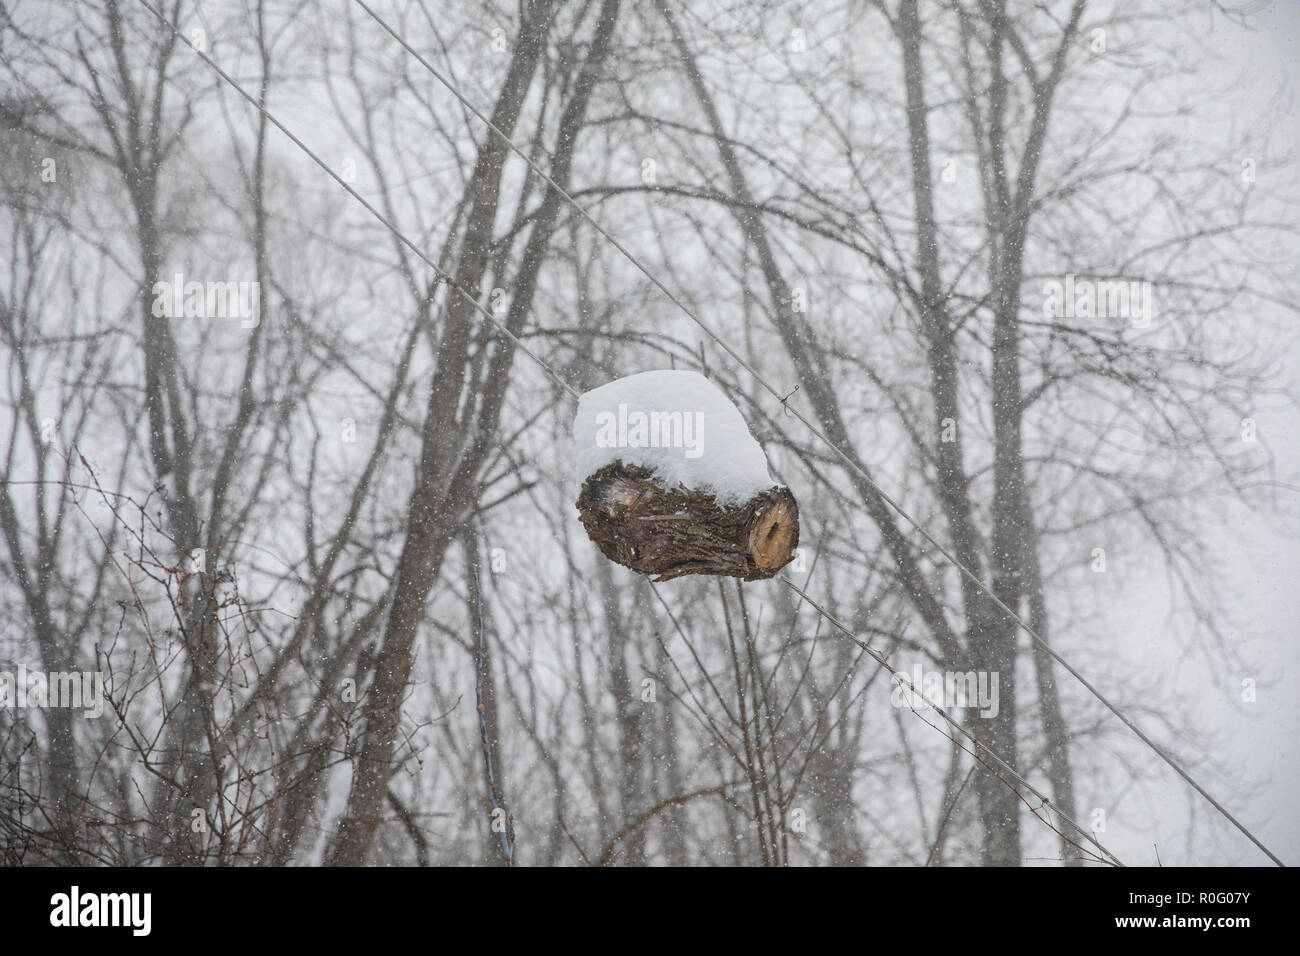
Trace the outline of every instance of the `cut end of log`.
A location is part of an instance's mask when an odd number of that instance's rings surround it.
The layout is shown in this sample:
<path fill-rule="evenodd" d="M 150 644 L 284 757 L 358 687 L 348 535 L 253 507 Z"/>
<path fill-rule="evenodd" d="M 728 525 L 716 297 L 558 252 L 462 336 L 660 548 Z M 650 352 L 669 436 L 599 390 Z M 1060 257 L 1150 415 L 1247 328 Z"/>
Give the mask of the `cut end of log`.
<path fill-rule="evenodd" d="M 585 480 L 576 506 L 589 537 L 608 559 L 661 581 L 689 574 L 724 575 L 753 581 L 771 577 L 793 558 L 799 535 L 797 503 L 788 488 L 774 486 L 739 504 L 721 504 L 713 494 L 683 487 L 668 489 L 658 486 L 648 469 L 616 461 L 595 472 Z"/>
<path fill-rule="evenodd" d="M 791 560 L 798 543 L 798 517 L 796 505 L 792 496 L 788 498 L 779 498 L 760 512 L 753 525 L 749 540 L 750 553 L 757 567 L 774 573 Z"/>

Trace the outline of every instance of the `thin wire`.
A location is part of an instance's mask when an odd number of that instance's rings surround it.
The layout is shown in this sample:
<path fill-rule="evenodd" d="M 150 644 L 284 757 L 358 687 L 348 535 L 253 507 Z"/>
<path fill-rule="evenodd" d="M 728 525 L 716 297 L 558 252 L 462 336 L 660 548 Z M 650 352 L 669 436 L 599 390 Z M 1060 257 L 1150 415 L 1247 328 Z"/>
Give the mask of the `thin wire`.
<path fill-rule="evenodd" d="M 464 106 L 480 120 L 571 206 L 632 265 L 761 386 L 864 481 L 899 515 L 1013 621 L 1141 740 L 1278 866 L 1286 865 L 1259 840 L 1167 753 L 1113 705 L 1110 701 L 1067 662 L 1015 611 L 994 594 L 981 578 L 968 568 L 876 482 L 860 465 L 787 401 L 790 393 L 783 394 L 774 388 L 732 348 L 701 320 L 615 237 L 468 99 L 363 0 L 353 0 L 368 14 Z"/>
<path fill-rule="evenodd" d="M 443 85 L 587 221 L 717 345 L 836 455 L 957 569 L 968 578 L 1069 673 L 1279 867 L 1285 865 L 1181 767 L 1060 656 L 1032 627 L 988 589 L 982 580 L 952 554 L 882 488 L 857 463 L 793 406 L 735 351 L 717 335 L 595 219 L 401 37 L 362 0 L 354 0 L 391 35 Z M 389 220 L 201 50 L 146 0 L 137 1 L 283 134 L 300 149 L 444 281 L 455 290 L 576 400 L 581 394 L 505 326 L 450 274 L 443 270 Z M 982 743 L 979 747 L 992 754 Z"/>

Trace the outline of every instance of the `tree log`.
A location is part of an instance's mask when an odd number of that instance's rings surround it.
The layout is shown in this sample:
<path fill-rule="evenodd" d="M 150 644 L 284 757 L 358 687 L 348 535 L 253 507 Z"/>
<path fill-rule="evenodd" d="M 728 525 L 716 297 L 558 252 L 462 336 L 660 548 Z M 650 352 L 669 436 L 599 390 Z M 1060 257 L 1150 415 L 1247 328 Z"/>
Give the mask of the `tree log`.
<path fill-rule="evenodd" d="M 713 494 L 681 487 L 669 490 L 658 485 L 647 468 L 615 462 L 594 472 L 584 482 L 576 505 L 589 538 L 608 559 L 661 581 L 689 574 L 732 576 L 748 581 L 770 578 L 791 559 L 798 542 L 798 507 L 790 489 L 774 485 L 742 504 L 721 504 Z"/>

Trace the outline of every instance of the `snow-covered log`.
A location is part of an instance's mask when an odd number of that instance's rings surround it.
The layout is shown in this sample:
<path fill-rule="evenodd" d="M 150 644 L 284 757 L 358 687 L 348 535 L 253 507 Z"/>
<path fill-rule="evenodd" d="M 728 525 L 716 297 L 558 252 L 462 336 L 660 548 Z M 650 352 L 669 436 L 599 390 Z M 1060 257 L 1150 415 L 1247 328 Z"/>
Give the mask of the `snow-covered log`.
<path fill-rule="evenodd" d="M 735 406 L 705 377 L 688 371 L 658 371 L 629 376 L 582 395 L 574 428 L 580 474 L 585 475 L 576 506 L 588 536 L 608 559 L 662 581 L 688 574 L 727 575 L 749 580 L 769 578 L 791 560 L 798 543 L 798 506 L 789 489 L 774 482 L 769 475 L 766 458 Z"/>

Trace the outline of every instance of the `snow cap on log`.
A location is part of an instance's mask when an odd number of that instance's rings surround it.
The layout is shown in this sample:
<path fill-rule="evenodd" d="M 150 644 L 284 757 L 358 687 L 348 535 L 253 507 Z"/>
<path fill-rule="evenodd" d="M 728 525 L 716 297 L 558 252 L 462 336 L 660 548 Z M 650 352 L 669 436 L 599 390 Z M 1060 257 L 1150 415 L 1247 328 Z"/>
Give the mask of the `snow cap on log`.
<path fill-rule="evenodd" d="M 774 485 L 764 453 L 737 408 L 718 387 L 696 371 L 658 370 L 629 375 L 587 392 L 580 397 L 574 427 L 579 476 L 585 477 L 616 460 L 649 469 L 663 488 L 683 487 L 714 494 L 721 503 L 737 504 Z"/>
<path fill-rule="evenodd" d="M 766 458 L 738 410 L 716 386 L 696 372 L 660 370 L 625 377 L 581 395 L 574 427 L 578 472 L 585 480 L 576 506 L 589 537 L 609 559 L 661 580 L 688 574 L 728 575 L 751 580 L 771 577 L 792 558 L 798 539 L 798 509 L 792 494 L 771 479 Z"/>

